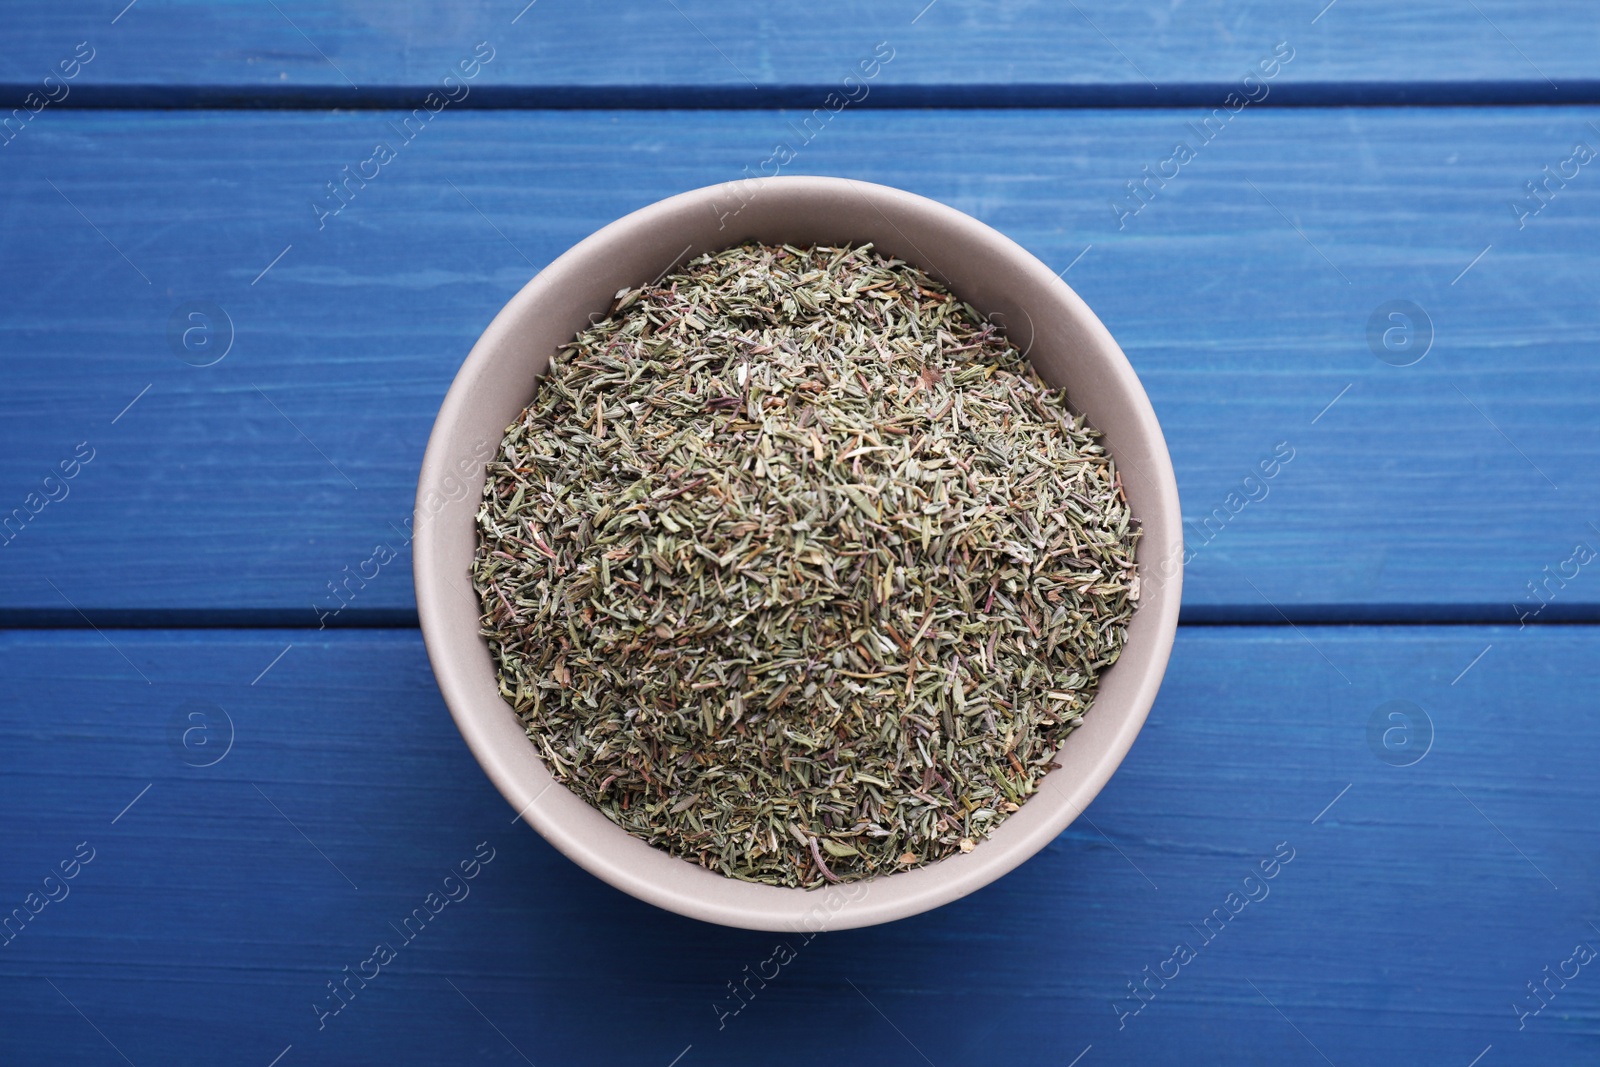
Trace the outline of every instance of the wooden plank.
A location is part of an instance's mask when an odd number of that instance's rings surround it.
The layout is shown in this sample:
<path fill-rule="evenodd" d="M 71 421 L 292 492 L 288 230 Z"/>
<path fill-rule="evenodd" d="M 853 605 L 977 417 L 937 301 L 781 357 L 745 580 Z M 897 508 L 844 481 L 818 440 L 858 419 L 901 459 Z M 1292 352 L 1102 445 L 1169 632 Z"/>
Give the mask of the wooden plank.
<path fill-rule="evenodd" d="M 613 891 L 566 861 L 519 823 L 474 764 L 440 704 L 415 632 L 9 632 L 0 638 L 0 670 L 16 695 L 0 711 L 9 774 L 0 777 L 0 905 L 19 908 L 84 841 L 94 857 L 0 949 L 0 980 L 8 1008 L 0 1052 L 5 1062 L 274 1062 L 333 1062 L 672 1063 L 818 1063 L 843 1046 L 880 1063 L 1065 1064 L 1093 1045 L 1081 1063 L 1408 1062 L 1469 1063 L 1491 1044 L 1494 1063 L 1577 1063 L 1591 1059 L 1600 993 L 1588 966 L 1551 981 L 1542 1010 L 1529 993 L 1584 945 L 1599 946 L 1589 891 L 1600 872 L 1595 690 L 1600 681 L 1600 633 L 1591 627 L 1457 628 L 1183 628 L 1152 720 L 1090 813 L 1022 868 L 966 900 L 897 924 L 806 939 L 717 928 L 672 916 Z M 393 929 L 485 841 L 494 854 L 461 898 L 404 937 Z M 397 957 L 320 1027 L 316 1005 L 384 941 Z M 1126 990 L 1146 969 L 1168 975 L 1141 1008 Z M 765 972 L 742 1010 L 726 985 Z M 1386 718 L 1394 700 L 1412 702 L 1411 724 Z M 781 940 L 796 958 L 769 965 Z M 1196 958 L 1166 965 L 1181 942 Z"/>
<path fill-rule="evenodd" d="M 402 7 L 363 0 L 332 5 L 296 0 L 267 4 L 187 0 L 139 0 L 131 4 L 76 1 L 11 12 L 2 54 L 0 100 L 17 107 L 86 42 L 94 58 L 62 86 L 49 87 L 68 106 L 336 106 L 413 104 L 488 41 L 495 57 L 473 80 L 467 106 L 817 106 L 884 43 L 894 59 L 867 82 L 872 105 L 1121 104 L 1174 106 L 1217 102 L 1282 41 L 1293 50 L 1293 61 L 1275 74 L 1276 103 L 1594 101 L 1600 89 L 1593 62 L 1600 26 L 1585 0 L 1483 0 L 1466 8 L 1451 0 L 1392 5 L 1360 0 L 1308 0 L 1288 6 L 1267 0 L 1198 0 L 1180 5 L 1136 5 L 1097 0 L 1051 6 L 1002 0 L 740 6 L 697 1 L 639 4 L 619 0 L 534 4 L 500 0 Z"/>
<path fill-rule="evenodd" d="M 937 197 L 995 225 L 1064 273 L 1120 340 L 1150 392 L 1173 453 L 1193 551 L 1184 594 L 1188 619 L 1515 619 L 1547 602 L 1536 622 L 1600 615 L 1600 586 L 1575 545 L 1600 546 L 1600 416 L 1595 251 L 1600 219 L 1596 164 L 1567 164 L 1575 141 L 1600 146 L 1600 108 L 1244 110 L 1207 145 L 1196 112 L 842 112 L 806 145 L 787 172 L 847 174 Z M 405 530 L 426 433 L 459 361 L 502 303 L 541 266 L 600 225 L 673 192 L 735 177 L 799 135 L 777 112 L 442 113 L 407 145 L 389 113 L 95 113 L 46 113 L 8 148 L 0 275 L 8 303 L 0 327 L 0 516 L 39 506 L 0 550 L 0 618 L 25 624 L 156 622 L 314 625 L 340 603 L 328 590 L 385 546 L 401 551 L 331 623 L 405 623 L 414 618 Z M 1436 339 L 1420 363 L 1394 367 L 1369 349 L 1368 321 L 1396 299 L 1424 307 Z M 205 302 L 224 308 L 235 337 L 225 359 L 203 368 L 180 359 L 168 328 Z M 369 157 L 377 140 L 396 142 L 398 156 L 332 216 L 325 184 Z M 1126 182 L 1167 159 L 1179 139 L 1197 152 L 1135 215 Z M 1519 222 L 1511 207 L 1527 182 L 1563 165 L 1577 174 Z M 94 457 L 61 487 L 43 480 L 83 442 Z M 1281 447 L 1294 457 L 1264 484 L 1245 479 Z"/>

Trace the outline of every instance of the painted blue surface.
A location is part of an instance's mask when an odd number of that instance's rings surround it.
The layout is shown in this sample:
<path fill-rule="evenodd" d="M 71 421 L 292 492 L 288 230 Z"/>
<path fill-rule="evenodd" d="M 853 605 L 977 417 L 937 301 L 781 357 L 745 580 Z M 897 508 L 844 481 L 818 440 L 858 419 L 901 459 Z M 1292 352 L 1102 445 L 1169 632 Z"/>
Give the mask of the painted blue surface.
<path fill-rule="evenodd" d="M 1285 41 L 1296 57 L 1282 72 L 1277 102 L 1534 102 L 1595 100 L 1600 91 L 1600 22 L 1588 0 L 1416 0 L 1402 5 L 1373 0 L 1221 0 L 1136 4 L 1104 0 L 1046 3 L 1011 0 L 833 0 L 804 4 L 732 4 L 706 0 L 466 0 L 446 5 L 365 0 L 138 0 L 125 10 L 114 0 L 73 0 L 10 11 L 0 51 L 0 99 L 18 99 L 84 40 L 96 51 L 65 101 L 91 104 L 349 106 L 416 98 L 470 58 L 478 41 L 491 42 L 495 57 L 479 74 L 467 106 L 818 106 L 885 43 L 894 59 L 871 77 L 869 104 L 952 106 L 1009 104 L 1170 106 L 1217 102 Z"/>
<path fill-rule="evenodd" d="M 1519 230 L 1510 198 L 1581 138 L 1600 148 L 1600 108 L 1245 110 L 1121 228 L 1109 205 L 1142 166 L 1158 165 L 1201 114 L 1184 111 L 841 112 L 804 150 L 793 171 L 845 174 L 907 188 L 976 214 L 1064 273 L 1122 343 L 1151 396 L 1174 457 L 1193 556 L 1185 586 L 1186 619 L 1458 619 L 1513 623 L 1581 542 L 1600 548 L 1600 414 L 1595 249 L 1600 238 L 1600 177 L 1590 164 Z M 674 192 L 735 177 L 795 132 L 778 112 L 446 112 L 319 229 L 313 203 L 397 121 L 393 113 L 47 112 L 7 149 L 0 282 L 14 297 L 0 320 L 0 509 L 17 509 L 81 440 L 97 451 L 68 489 L 0 550 L 0 618 L 13 624 L 95 624 L 318 623 L 338 603 L 327 590 L 384 544 L 402 552 L 331 624 L 414 621 L 404 529 L 426 432 L 459 362 L 492 315 L 538 268 L 611 219 Z M 1435 342 L 1418 364 L 1392 367 L 1369 348 L 1368 320 L 1390 300 L 1413 300 L 1430 315 Z M 225 309 L 236 339 L 222 362 L 199 368 L 177 358 L 168 324 L 203 301 Z M 1600 615 L 1600 581 L 1588 569 L 1548 587 L 1542 620 Z M 1281 441 L 1295 456 L 1256 502 L 1228 498 Z M 70 562 L 92 549 L 111 554 L 115 582 Z"/>
<path fill-rule="evenodd" d="M 893 1064 L 1577 1064 L 1600 1060 L 1600 782 L 1593 694 L 1600 685 L 1600 404 L 1600 162 L 1575 162 L 1574 144 L 1600 147 L 1599 20 L 1588 2 L 1016 2 L 775 5 L 470 0 L 452 5 L 98 0 L 8 10 L 0 43 L 0 102 L 49 88 L 53 102 L 0 134 L 0 920 L 0 1063 L 178 1063 Z M 788 173 L 846 174 L 934 196 L 993 224 L 1061 271 L 1118 337 L 1149 391 L 1173 452 L 1193 556 L 1174 659 L 1147 728 L 1092 809 L 1030 863 L 967 899 L 894 925 L 802 939 L 699 925 L 611 891 L 513 820 L 450 724 L 417 636 L 404 528 L 427 429 L 459 361 L 496 310 L 538 269 L 598 226 L 667 194 L 756 171 L 781 140 L 802 149 Z M 485 40 L 495 49 L 466 88 L 335 214 L 324 186 L 364 160 L 416 104 Z M 1194 129 L 1281 40 L 1295 52 L 1214 138 Z M 819 135 L 797 129 L 882 40 L 894 53 Z M 336 616 L 325 589 L 383 543 L 401 552 Z M 326 984 L 359 969 L 385 941 L 395 957 L 338 1011 Z M 1280 443 L 1295 453 L 1258 500 L 1229 495 Z M 1200 149 L 1138 207 L 1126 184 L 1166 165 L 1179 139 Z M 1422 308 L 1427 330 L 1387 335 L 1398 301 Z"/>
<path fill-rule="evenodd" d="M 1315 1063 L 1468 1063 L 1489 1044 L 1496 1064 L 1593 1062 L 1600 1009 L 1600 964 L 1584 969 L 1520 1029 L 1514 1005 L 1582 942 L 1596 947 L 1600 730 L 1591 696 L 1600 682 L 1600 635 L 1593 627 L 1341 627 L 1183 627 L 1153 716 L 1110 786 L 1056 843 L 1000 882 L 938 911 L 878 928 L 801 938 L 717 928 L 663 913 L 593 880 L 520 823 L 470 759 L 437 695 L 414 632 L 106 632 L 13 632 L 0 641 L 0 667 L 16 694 L 0 727 L 10 773 L 0 779 L 0 903 L 12 908 L 84 840 L 96 857 L 0 954 L 4 1062 L 120 1063 L 110 1041 L 134 1064 L 205 1063 L 304 1063 L 514 1063 L 559 1064 L 667 1063 L 692 1044 L 681 1064 L 923 1063 L 939 1064 L 1066 1064 L 1092 1043 L 1086 1064 Z M 495 858 L 406 944 L 392 929 L 483 841 Z M 325 987 L 387 940 L 398 957 L 319 1030 L 314 1004 L 334 1005 Z M 1434 734 L 1425 755 L 1368 743 L 1373 713 L 1394 699 L 1414 704 L 1413 745 Z M 1136 1015 L 1125 986 L 1168 960 L 1180 941 L 1196 952 Z M 738 1013 L 725 985 L 762 969 L 782 940 L 797 956 Z M 1234 892 L 1258 897 L 1205 938 L 1196 928 Z M 225 708 L 235 736 L 223 759 L 226 730 L 214 709 L 185 748 L 186 707 Z M 1259 867 L 1286 843 L 1294 858 L 1265 881 Z"/>

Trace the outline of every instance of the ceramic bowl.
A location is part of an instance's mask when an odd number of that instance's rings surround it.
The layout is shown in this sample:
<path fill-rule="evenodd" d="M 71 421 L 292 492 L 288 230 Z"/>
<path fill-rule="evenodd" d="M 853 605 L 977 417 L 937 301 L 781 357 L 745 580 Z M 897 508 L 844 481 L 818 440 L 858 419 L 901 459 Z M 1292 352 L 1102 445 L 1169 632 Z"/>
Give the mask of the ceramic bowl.
<path fill-rule="evenodd" d="M 948 903 L 997 879 L 1043 848 L 1080 814 L 1113 774 L 1140 729 L 1157 692 L 1174 638 L 1181 587 L 1181 524 L 1175 479 L 1160 426 L 1140 382 L 1108 330 L 1065 282 L 1027 251 L 983 223 L 940 203 L 881 185 L 823 177 L 776 177 L 697 189 L 647 206 L 599 230 L 554 261 L 510 300 L 472 348 L 441 406 L 422 465 L 414 522 L 415 585 L 422 630 L 438 685 L 461 733 L 484 770 L 515 811 L 566 856 L 608 883 L 640 899 L 686 916 L 735 927 L 798 931 L 859 927 L 902 918 Z M 553 352 L 608 307 L 619 289 L 646 284 L 687 259 L 749 240 L 797 245 L 867 243 L 926 270 L 1005 330 L 1047 382 L 1066 388 L 1070 404 L 1103 433 L 1142 533 L 1138 549 L 1141 595 L 1120 660 L 1105 673 L 1084 724 L 1067 738 L 1038 793 L 972 851 L 912 870 L 814 890 L 757 885 L 718 875 L 634 838 L 554 780 L 499 691 L 470 576 L 486 460 L 530 400 Z"/>

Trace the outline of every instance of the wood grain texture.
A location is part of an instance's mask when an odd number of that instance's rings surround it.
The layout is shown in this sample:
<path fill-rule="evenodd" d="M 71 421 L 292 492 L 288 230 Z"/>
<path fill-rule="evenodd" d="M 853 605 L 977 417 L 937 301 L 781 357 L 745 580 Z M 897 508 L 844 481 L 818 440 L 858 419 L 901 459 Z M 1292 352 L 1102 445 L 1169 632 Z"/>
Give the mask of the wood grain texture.
<path fill-rule="evenodd" d="M 1139 5 L 1096 0 L 1057 4 L 1005 0 L 735 5 L 696 0 L 593 0 L 571 3 L 474 0 L 451 4 L 227 0 L 139 0 L 134 4 L 78 0 L 11 11 L 0 56 L 0 99 L 16 107 L 83 40 L 96 50 L 63 103 L 102 106 L 339 106 L 416 101 L 486 40 L 497 49 L 467 106 L 816 106 L 886 40 L 895 57 L 872 82 L 871 105 L 1074 104 L 1184 105 L 1217 101 L 1281 41 L 1292 42 L 1297 58 L 1283 71 L 1276 102 L 1593 101 L 1600 89 L 1593 58 L 1600 39 L 1600 23 L 1585 0 L 1381 3 L 1376 0 L 1244 0 Z"/>
<path fill-rule="evenodd" d="M 1514 624 L 1600 619 L 1600 409 L 1597 163 L 1573 164 L 1575 142 L 1600 147 L 1600 107 L 1359 108 L 1326 105 L 1596 103 L 1600 23 L 1587 1 L 1024 3 L 1013 0 L 774 5 L 476 0 L 444 5 L 238 0 L 74 0 L 8 11 L 0 41 L 0 104 L 57 98 L 0 133 L 0 625 L 73 628 L 0 631 L 0 855 L 0 1063 L 797 1063 L 1073 1063 L 1589 1063 L 1600 1045 L 1600 977 L 1570 971 L 1576 945 L 1600 946 L 1596 691 L 1600 627 Z M 1148 728 L 1089 813 L 1023 868 L 959 903 L 886 927 L 806 938 L 717 929 L 658 911 L 591 879 L 518 822 L 473 761 L 440 703 L 416 632 L 405 531 L 424 439 L 457 364 L 497 309 L 538 269 L 601 224 L 673 192 L 758 172 L 780 142 L 799 150 L 787 173 L 847 174 L 936 197 L 993 224 L 1063 272 L 1127 349 L 1164 423 L 1189 524 L 1186 620 L 1300 625 L 1184 626 Z M 1432 342 L 1421 362 L 1375 356 L 1368 323 L 1395 300 L 1421 306 Z M 483 40 L 495 56 L 415 140 L 395 127 Z M 1281 40 L 1295 55 L 1215 140 L 1196 128 Z M 327 189 L 382 141 L 398 152 L 333 215 Z M 894 51 L 846 111 L 813 113 L 881 43 Z M 327 984 L 357 970 L 382 941 L 398 954 L 335 1015 Z M 382 545 L 401 551 L 342 608 L 330 592 Z M 480 844 L 494 852 L 459 902 L 425 913 Z M 1134 201 L 1126 184 L 1162 167 L 1182 140 L 1195 156 Z M 82 42 L 95 54 L 70 80 L 46 83 Z M 1498 622 L 1508 625 L 1322 626 L 1331 621 Z M 1244 881 L 1286 848 L 1295 856 L 1269 882 Z M 119 626 L 291 626 L 285 630 L 115 629 Z M 208 106 L 308 110 L 156 112 L 129 109 Z M 982 110 L 1022 105 L 1142 110 Z M 1196 954 L 1171 978 L 1176 943 Z"/>
<path fill-rule="evenodd" d="M 1188 620 L 1515 620 L 1547 600 L 1538 622 L 1600 615 L 1600 581 L 1573 551 L 1600 545 L 1600 433 L 1596 243 L 1600 233 L 1600 179 L 1590 162 L 1520 225 L 1510 202 L 1581 140 L 1600 146 L 1600 108 L 1244 110 L 1208 145 L 1194 134 L 1199 112 L 841 112 L 785 171 L 849 175 L 930 195 L 991 223 L 1064 273 L 1120 340 L 1150 393 L 1173 455 L 1190 536 L 1184 611 Z M 330 586 L 361 570 L 379 544 L 403 551 L 421 449 L 457 365 L 493 314 L 537 269 L 602 224 L 668 194 L 734 177 L 768 157 L 776 140 L 804 143 L 781 112 L 443 112 L 406 144 L 388 113 L 45 113 L 7 148 L 0 248 L 0 518 L 23 509 L 0 549 L 0 620 L 15 624 L 406 624 L 414 619 L 408 552 L 363 583 L 341 613 Z M 1368 319 L 1389 300 L 1414 300 L 1431 318 L 1434 342 L 1419 364 L 1396 368 L 1369 349 Z M 225 359 L 206 368 L 179 360 L 168 328 L 199 300 L 221 306 L 235 335 Z M 318 227 L 327 183 L 370 156 L 377 140 L 396 142 L 398 156 Z M 1125 186 L 1182 138 L 1198 153 L 1133 216 Z M 49 503 L 44 478 L 83 442 L 94 455 Z M 1244 481 L 1281 443 L 1294 457 L 1260 488 Z"/>
<path fill-rule="evenodd" d="M 1589 696 L 1600 683 L 1600 632 L 1590 627 L 1277 628 L 1184 628 L 1151 722 L 1089 814 L 1018 871 L 959 903 L 889 926 L 805 939 L 722 929 L 671 916 L 613 891 L 563 859 L 511 815 L 470 757 L 440 703 L 415 632 L 10 632 L 0 638 L 0 671 L 12 693 L 0 716 L 8 773 L 0 778 L 0 907 L 15 908 L 83 841 L 95 858 L 0 951 L 4 1062 L 122 1063 L 212 1063 L 316 1063 L 652 1063 L 709 1064 L 853 1062 L 963 1064 L 1066 1064 L 1092 1044 L 1082 1063 L 1322 1063 L 1468 1063 L 1491 1043 L 1494 1064 L 1589 1062 L 1600 1026 L 1600 979 L 1586 966 L 1518 1029 L 1517 1003 L 1582 942 L 1595 946 L 1599 730 Z M 1368 742 L 1373 713 L 1390 700 L 1410 700 L 1432 721 L 1432 747 L 1413 766 L 1391 766 Z M 485 840 L 495 859 L 408 944 L 392 929 Z M 320 1029 L 312 1005 L 385 940 L 398 957 Z M 1197 929 L 1283 842 L 1294 858 L 1206 942 Z M 209 750 L 180 740 L 196 702 L 227 710 L 235 737 L 225 759 L 197 768 L 225 739 L 213 710 Z M 1135 1016 L 1125 986 L 1169 958 L 1180 941 L 1197 951 Z M 726 985 L 762 969 L 780 940 L 797 953 L 736 1015 Z"/>

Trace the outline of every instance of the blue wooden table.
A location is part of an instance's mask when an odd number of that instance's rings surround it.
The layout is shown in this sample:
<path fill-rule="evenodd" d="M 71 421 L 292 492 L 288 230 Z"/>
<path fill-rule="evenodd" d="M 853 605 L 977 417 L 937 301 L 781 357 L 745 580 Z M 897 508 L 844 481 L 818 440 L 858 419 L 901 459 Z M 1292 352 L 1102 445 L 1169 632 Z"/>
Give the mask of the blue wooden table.
<path fill-rule="evenodd" d="M 696 0 L 477 0 L 447 5 L 342 0 L 83 0 L 8 12 L 0 50 L 0 857 L 0 1063 L 321 1063 L 746 1064 L 1558 1064 L 1600 1062 L 1600 362 L 1600 15 L 1588 0 L 1195 0 L 1182 4 L 965 0 L 748 6 Z M 1146 383 L 1175 459 L 1191 551 L 1181 631 L 1159 701 L 1122 769 L 1083 818 L 1018 871 L 958 903 L 885 927 L 807 937 L 719 929 L 659 911 L 598 883 L 514 819 L 462 744 L 435 689 L 416 628 L 407 527 L 424 438 L 457 365 L 492 314 L 540 267 L 599 226 L 672 192 L 776 169 L 878 180 L 953 204 L 1009 234 L 1060 272 L 1103 318 Z M 1244 477 L 1271 456 L 1290 457 L 1265 485 Z"/>

